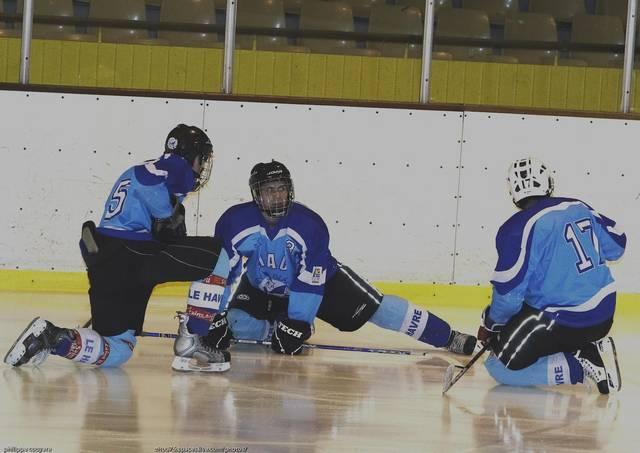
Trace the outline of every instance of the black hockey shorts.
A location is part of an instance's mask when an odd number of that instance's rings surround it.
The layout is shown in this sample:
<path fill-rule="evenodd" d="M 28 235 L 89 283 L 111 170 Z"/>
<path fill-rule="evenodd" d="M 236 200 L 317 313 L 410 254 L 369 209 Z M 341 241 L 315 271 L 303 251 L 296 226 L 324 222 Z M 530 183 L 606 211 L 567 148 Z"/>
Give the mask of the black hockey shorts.
<path fill-rule="evenodd" d="M 330 324 L 341 331 L 355 331 L 364 325 L 373 315 L 379 306 L 383 295 L 349 268 L 339 264 L 337 272 L 325 283 L 325 292 L 318 312 L 317 317 Z M 285 317 L 288 309 L 288 298 L 282 298 L 271 296 L 253 287 L 244 275 L 230 302 L 229 307 L 243 310 L 255 318 L 271 321 Z"/>
<path fill-rule="evenodd" d="M 580 328 L 574 328 L 560 325 L 554 322 L 553 318 L 547 314 L 524 304 L 520 312 L 513 317 L 505 326 L 496 339 L 492 341 L 491 348 L 499 359 L 511 370 L 517 370 L 525 368 L 533 364 L 541 357 L 561 352 L 572 353 L 582 348 L 588 343 L 602 338 L 608 334 L 613 322 L 612 318 L 598 325 Z"/>
<path fill-rule="evenodd" d="M 88 267 L 87 271 L 90 285 L 89 291 L 93 329 L 105 336 L 114 336 L 132 328 L 138 335 L 142 330 L 147 304 L 153 289 L 157 284 L 168 282 L 186 282 L 198 280 L 210 275 L 217 262 L 222 243 L 215 237 L 182 237 L 174 243 L 167 244 L 156 241 L 139 241 L 125 240 L 102 235 L 96 232 L 94 235 L 100 251 L 94 255 L 88 255 L 85 248 L 80 247 Z"/>

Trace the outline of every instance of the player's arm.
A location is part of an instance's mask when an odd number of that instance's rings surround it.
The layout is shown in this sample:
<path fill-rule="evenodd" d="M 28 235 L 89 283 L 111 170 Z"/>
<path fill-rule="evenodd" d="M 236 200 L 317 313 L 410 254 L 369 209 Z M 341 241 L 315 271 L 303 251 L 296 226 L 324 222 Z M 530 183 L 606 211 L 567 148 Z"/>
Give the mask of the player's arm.
<path fill-rule="evenodd" d="M 592 211 L 596 222 L 595 230 L 600 246 L 600 250 L 604 259 L 608 261 L 615 261 L 622 257 L 625 251 L 627 242 L 627 236 L 617 225 L 615 221 L 601 214 Z"/>
<path fill-rule="evenodd" d="M 272 338 L 272 348 L 277 352 L 288 354 L 296 354 L 300 352 L 304 341 L 312 335 L 313 331 L 312 326 L 324 294 L 327 268 L 330 256 L 329 247 L 329 236 L 327 227 L 323 224 L 318 226 L 315 232 L 309 236 L 309 240 L 302 239 L 301 245 L 303 256 L 299 272 L 290 289 L 287 318 L 281 320 L 276 324 Z"/>

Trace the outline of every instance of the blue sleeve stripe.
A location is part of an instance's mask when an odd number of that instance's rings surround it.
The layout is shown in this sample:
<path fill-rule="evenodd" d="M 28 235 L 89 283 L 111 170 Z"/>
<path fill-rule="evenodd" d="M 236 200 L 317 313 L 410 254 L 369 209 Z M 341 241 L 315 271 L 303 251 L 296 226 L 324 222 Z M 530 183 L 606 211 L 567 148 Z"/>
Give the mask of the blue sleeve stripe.
<path fill-rule="evenodd" d="M 616 229 L 616 222 L 609 218 L 592 210 L 591 211 L 596 220 L 605 230 L 617 245 L 624 249 L 626 246 L 627 238 L 625 233 Z"/>
<path fill-rule="evenodd" d="M 143 185 L 148 186 L 156 185 L 164 182 L 167 175 L 167 172 L 163 170 L 157 170 L 153 164 L 153 161 L 144 165 L 140 165 L 135 167 L 135 176 L 138 182 Z"/>
<path fill-rule="evenodd" d="M 496 269 L 492 278 L 492 281 L 496 283 L 507 283 L 516 278 L 522 269 L 528 253 L 527 244 L 531 232 L 536 221 L 549 212 L 566 210 L 572 206 L 580 205 L 584 204 L 579 201 L 573 201 L 571 202 L 563 202 L 556 205 L 541 210 L 532 216 L 526 223 L 523 230 L 520 247 L 520 252 L 516 261 L 510 268 L 503 270 Z"/>

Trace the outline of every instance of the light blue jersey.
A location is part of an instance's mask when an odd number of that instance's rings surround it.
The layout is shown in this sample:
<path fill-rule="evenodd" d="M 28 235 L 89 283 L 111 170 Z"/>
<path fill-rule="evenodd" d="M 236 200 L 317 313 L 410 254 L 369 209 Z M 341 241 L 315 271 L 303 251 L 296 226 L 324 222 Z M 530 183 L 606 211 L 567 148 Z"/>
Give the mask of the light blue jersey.
<path fill-rule="evenodd" d="M 127 239 L 140 240 L 152 240 L 151 230 L 153 219 L 163 219 L 171 216 L 173 209 L 171 201 L 171 195 L 175 196 L 178 201 L 182 201 L 188 192 L 192 191 L 195 183 L 195 177 L 191 166 L 183 157 L 173 154 L 165 154 L 159 159 L 148 161 L 143 164 L 132 167 L 125 171 L 116 182 L 106 202 L 105 207 L 98 231 L 105 235 Z"/>
<path fill-rule="evenodd" d="M 336 273 L 336 262 L 329 250 L 329 235 L 327 227 L 318 214 L 298 203 L 293 203 L 286 216 L 273 226 L 269 226 L 255 203 L 251 202 L 233 206 L 224 213 L 217 223 L 215 229 L 215 236 L 222 240 L 223 246 L 230 258 L 230 272 L 221 310 L 225 308 L 230 296 L 231 284 L 242 274 L 243 258 L 246 258 L 246 275 L 252 286 L 268 294 L 278 297 L 289 297 L 289 305 L 288 314 L 290 318 L 313 323 L 324 293 L 325 282 Z"/>
<path fill-rule="evenodd" d="M 615 292 L 614 281 L 606 262 L 619 259 L 623 254 L 626 244 L 626 235 L 616 230 L 614 221 L 598 213 L 581 201 L 574 199 L 549 197 L 541 199 L 532 207 L 517 213 L 504 223 L 497 233 L 496 244 L 499 258 L 492 280 L 493 294 L 489 316 L 499 324 L 504 324 L 521 309 L 523 303 L 544 311 L 562 325 L 573 327 L 583 327 L 598 324 L 612 317 L 615 309 Z"/>

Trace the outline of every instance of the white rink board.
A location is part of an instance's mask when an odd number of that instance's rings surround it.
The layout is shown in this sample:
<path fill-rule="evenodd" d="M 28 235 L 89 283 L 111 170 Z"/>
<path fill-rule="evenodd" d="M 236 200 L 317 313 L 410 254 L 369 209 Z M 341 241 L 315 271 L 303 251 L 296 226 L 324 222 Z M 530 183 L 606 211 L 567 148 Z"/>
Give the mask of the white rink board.
<path fill-rule="evenodd" d="M 640 122 L 624 120 L 467 112 L 465 116 L 463 153 L 462 157 L 461 196 L 455 280 L 460 284 L 485 284 L 492 274 L 497 256 L 495 249 L 495 235 L 499 226 L 517 211 L 508 194 L 506 176 L 509 163 L 520 157 L 537 156 L 554 171 L 556 196 L 582 199 L 597 211 L 617 221 L 629 238 L 629 246 L 623 259 L 611 267 L 621 289 L 630 292 L 640 292 L 640 284 L 635 276 L 639 258 L 634 249 L 635 234 L 640 230 L 639 200 L 640 196 L 637 144 L 640 133 Z"/>
<path fill-rule="evenodd" d="M 619 221 L 630 237 L 630 250 L 614 272 L 624 292 L 640 292 L 640 282 L 632 277 L 640 259 L 634 253 L 633 242 L 640 225 L 637 204 L 640 198 L 634 152 L 640 127 L 637 121 L 468 112 L 464 120 L 459 112 L 195 100 L 0 91 L 0 157 L 0 184 L 6 200 L 0 222 L 0 268 L 81 271 L 84 267 L 77 247 L 80 225 L 89 218 L 98 221 L 112 183 L 128 166 L 160 156 L 167 131 L 180 122 L 202 126 L 212 138 L 216 156 L 211 183 L 197 195 L 187 197 L 188 229 L 191 234 L 210 235 L 217 218 L 230 205 L 250 200 L 248 173 L 256 161 L 282 160 L 293 172 L 297 199 L 323 216 L 332 235 L 331 248 L 335 256 L 368 279 L 487 285 L 495 263 L 494 237 L 499 225 L 516 211 L 507 196 L 506 168 L 512 159 L 536 154 L 556 171 L 557 195 L 582 198 L 599 211 Z"/>
<path fill-rule="evenodd" d="M 406 110 L 260 103 L 208 102 L 205 123 L 220 151 L 216 158 L 213 185 L 204 190 L 201 197 L 201 223 L 212 226 L 225 208 L 235 203 L 250 200 L 248 184 L 250 169 L 256 162 L 276 159 L 286 164 L 292 173 L 297 199 L 323 216 L 331 235 L 331 249 L 334 256 L 367 278 L 378 280 L 445 281 L 451 280 L 459 153 L 460 113 L 454 112 L 411 111 Z"/>
<path fill-rule="evenodd" d="M 2 234 L 0 241 L 0 268 L 76 271 L 85 269 L 77 246 L 83 220 L 99 220 L 107 197 L 116 179 L 129 166 L 159 156 L 168 131 L 179 122 L 202 125 L 202 101 L 48 93 L 0 92 L 0 137 L 0 155 L 3 161 L 0 171 L 1 186 L 6 198 L 0 222 Z M 192 201 L 186 206 L 193 210 L 197 204 Z"/>

